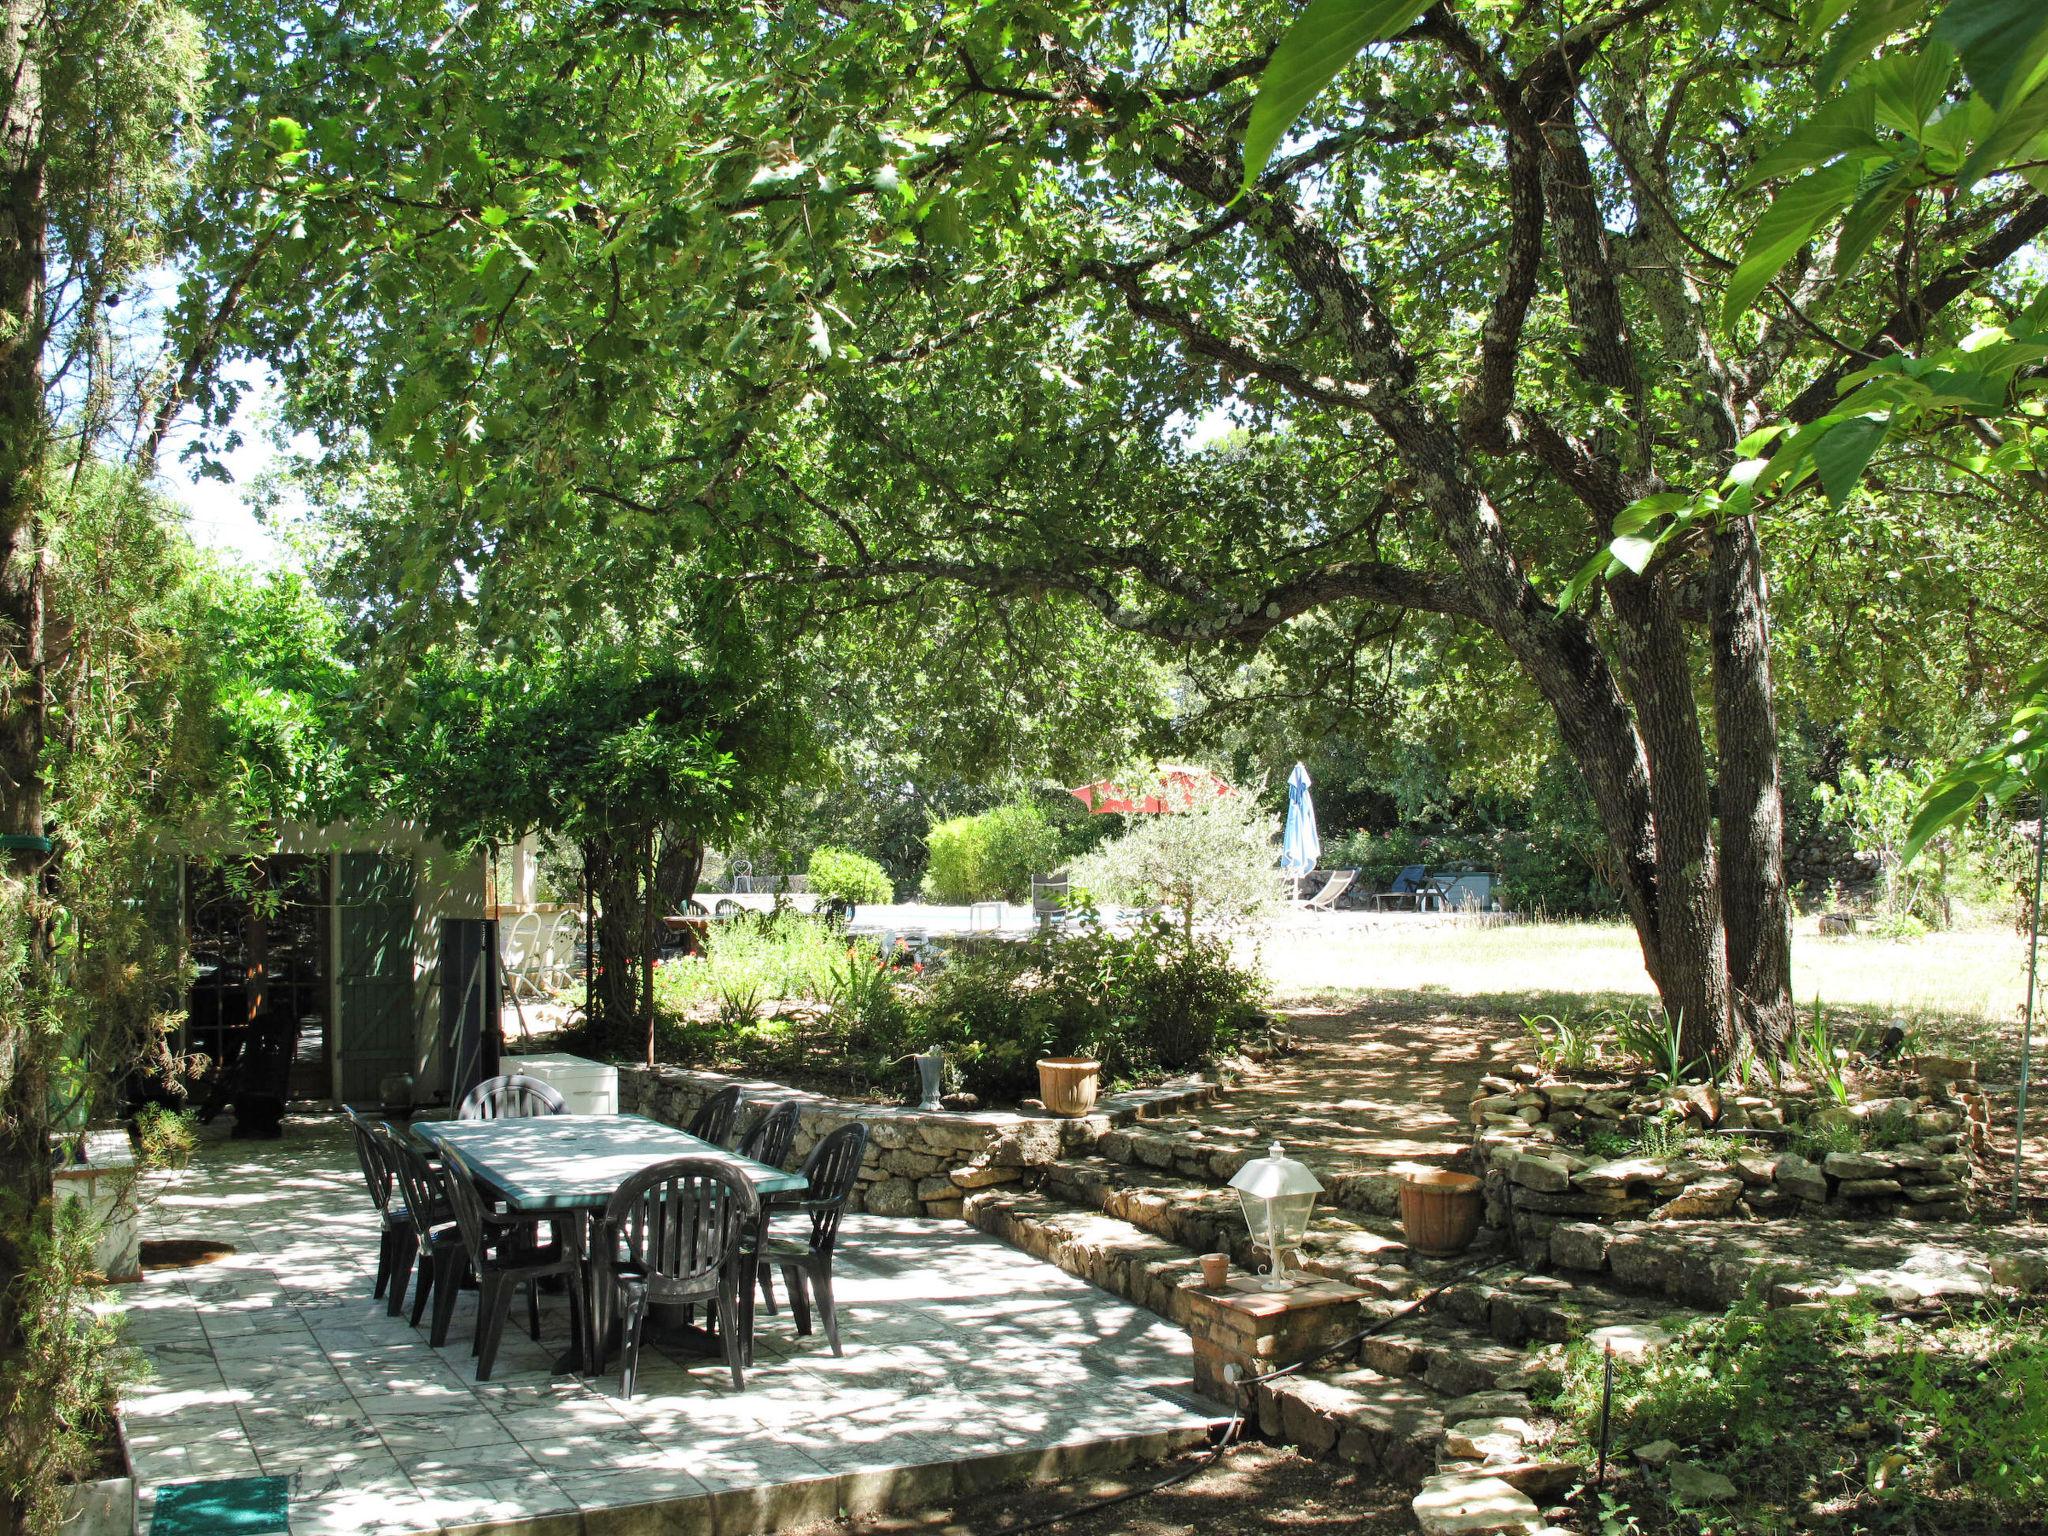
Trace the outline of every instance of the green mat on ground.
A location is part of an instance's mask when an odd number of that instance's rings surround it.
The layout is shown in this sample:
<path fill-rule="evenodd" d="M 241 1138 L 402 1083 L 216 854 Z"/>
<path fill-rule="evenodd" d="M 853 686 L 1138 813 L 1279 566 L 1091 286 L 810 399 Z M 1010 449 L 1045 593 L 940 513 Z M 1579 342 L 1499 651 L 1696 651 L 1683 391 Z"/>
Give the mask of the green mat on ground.
<path fill-rule="evenodd" d="M 281 1477 L 245 1477 L 164 1485 L 157 1491 L 150 1536 L 262 1536 L 289 1531 L 287 1482 Z"/>

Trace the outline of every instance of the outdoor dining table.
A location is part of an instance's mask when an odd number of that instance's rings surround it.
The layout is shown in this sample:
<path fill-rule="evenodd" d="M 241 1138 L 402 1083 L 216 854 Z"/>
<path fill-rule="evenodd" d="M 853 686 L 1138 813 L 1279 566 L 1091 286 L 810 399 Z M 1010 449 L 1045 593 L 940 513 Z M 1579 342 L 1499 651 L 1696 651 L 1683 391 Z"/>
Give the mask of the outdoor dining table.
<path fill-rule="evenodd" d="M 414 1121 L 410 1130 L 432 1148 L 453 1148 L 471 1168 L 483 1189 L 511 1211 L 560 1217 L 556 1230 L 582 1259 L 585 1334 L 556 1367 L 563 1370 L 594 1369 L 606 1352 L 598 1347 L 610 1328 L 607 1266 L 596 1261 L 594 1227 L 612 1194 L 628 1176 L 654 1164 L 685 1156 L 718 1157 L 745 1173 L 760 1196 L 796 1194 L 808 1187 L 803 1175 L 739 1156 L 701 1138 L 636 1114 L 551 1115 L 480 1120 Z"/>

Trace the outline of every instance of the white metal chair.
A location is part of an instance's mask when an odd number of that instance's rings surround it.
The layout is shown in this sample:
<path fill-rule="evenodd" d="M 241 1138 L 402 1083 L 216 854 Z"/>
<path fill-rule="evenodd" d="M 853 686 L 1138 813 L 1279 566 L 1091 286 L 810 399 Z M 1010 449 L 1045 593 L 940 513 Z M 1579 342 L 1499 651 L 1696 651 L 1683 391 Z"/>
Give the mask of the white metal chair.
<path fill-rule="evenodd" d="M 545 991 L 538 981 L 545 936 L 540 914 L 529 912 L 519 915 L 501 931 L 500 952 L 505 979 L 515 998 L 535 998 L 545 996 Z"/>

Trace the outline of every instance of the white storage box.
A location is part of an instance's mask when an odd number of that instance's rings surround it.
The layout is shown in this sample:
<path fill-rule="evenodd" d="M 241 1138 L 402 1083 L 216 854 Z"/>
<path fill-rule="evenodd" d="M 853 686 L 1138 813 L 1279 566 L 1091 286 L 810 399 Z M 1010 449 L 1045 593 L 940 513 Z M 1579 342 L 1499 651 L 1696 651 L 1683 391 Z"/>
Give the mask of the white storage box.
<path fill-rule="evenodd" d="M 500 1057 L 500 1071 L 507 1074 L 521 1074 L 539 1079 L 557 1090 L 567 1102 L 569 1112 L 576 1114 L 609 1115 L 619 1113 L 617 1069 L 613 1066 L 566 1053 Z"/>

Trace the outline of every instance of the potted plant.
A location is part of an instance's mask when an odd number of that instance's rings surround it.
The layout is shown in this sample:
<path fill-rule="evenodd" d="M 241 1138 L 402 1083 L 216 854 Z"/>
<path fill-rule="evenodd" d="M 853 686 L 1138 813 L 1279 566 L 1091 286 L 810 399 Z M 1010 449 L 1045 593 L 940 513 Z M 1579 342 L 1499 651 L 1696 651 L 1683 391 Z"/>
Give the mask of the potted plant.
<path fill-rule="evenodd" d="M 1040 1084 L 1040 1096 L 1050 1113 L 1070 1118 L 1084 1116 L 1092 1110 L 1098 1097 L 1102 1061 L 1090 1056 L 1042 1057 L 1036 1063 Z"/>

